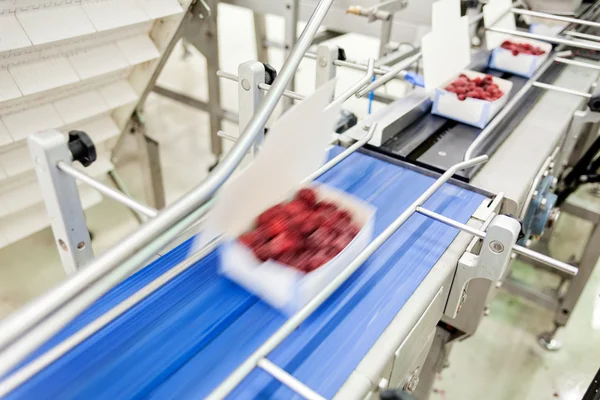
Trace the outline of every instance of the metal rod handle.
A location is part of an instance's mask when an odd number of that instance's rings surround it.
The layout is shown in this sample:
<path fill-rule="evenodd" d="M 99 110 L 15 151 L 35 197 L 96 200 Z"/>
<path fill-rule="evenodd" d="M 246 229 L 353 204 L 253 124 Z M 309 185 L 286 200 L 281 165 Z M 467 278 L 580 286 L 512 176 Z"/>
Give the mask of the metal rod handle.
<path fill-rule="evenodd" d="M 3 361 L 1 370 L 5 372 L 49 338 L 125 277 L 146 263 L 153 254 L 193 224 L 205 211 L 202 207 L 231 175 L 244 157 L 265 125 L 278 103 L 286 87 L 293 77 L 304 54 L 309 47 L 334 0 L 320 0 L 274 83 L 257 112 L 246 126 L 243 133 L 230 151 L 204 182 L 182 198 L 162 211 L 156 218 L 151 219 L 134 232 L 55 289 L 33 301 L 6 319 L 0 326 L 0 350 L 18 341 L 21 342 L 18 353 L 9 361 L 0 352 L 0 357 Z M 26 342 L 22 340 L 28 332 Z"/>
<path fill-rule="evenodd" d="M 513 8 L 511 11 L 516 14 L 518 14 L 536 17 L 543 19 L 553 20 L 558 21 L 565 22 L 578 25 L 582 25 L 596 27 L 600 27 L 600 23 L 592 21 L 584 20 L 570 17 L 562 16 L 540 12 L 518 8 Z"/>
<path fill-rule="evenodd" d="M 591 98 L 592 95 L 590 93 L 578 91 L 549 84 L 536 81 L 532 82 L 532 86 L 548 90 L 556 91 L 559 92 L 578 96 L 586 98 Z"/>
<path fill-rule="evenodd" d="M 69 175 L 78 180 L 87 184 L 100 192 L 110 198 L 121 203 L 131 209 L 147 217 L 152 218 L 156 217 L 158 214 L 158 210 L 142 204 L 121 192 L 107 186 L 101 182 L 88 175 L 81 171 L 62 161 L 57 162 L 57 168 L 68 175 Z"/>
<path fill-rule="evenodd" d="M 494 32 L 501 33 L 509 35 L 544 41 L 557 44 L 561 44 L 573 47 L 591 50 L 600 50 L 600 44 L 566 39 L 562 38 L 531 33 L 517 30 L 513 30 L 495 27 L 488 27 L 487 30 Z"/>
<path fill-rule="evenodd" d="M 512 248 L 512 251 L 518 254 L 540 262 L 553 268 L 561 272 L 574 276 L 578 274 L 578 268 L 540 253 L 534 251 L 520 245 L 514 244 Z M 465 232 L 482 239 L 486 237 L 486 232 L 480 231 L 469 226 L 422 207 L 418 207 L 416 211 L 423 215 Z"/>
<path fill-rule="evenodd" d="M 218 70 L 217 72 L 217 76 L 226 79 L 237 82 L 239 81 L 239 77 L 233 74 L 224 71 Z M 285 96 L 300 101 L 305 99 L 305 96 L 292 91 L 286 89 L 283 94 Z M 264 91 L 268 91 L 271 90 L 271 85 L 264 83 L 259 83 L 258 88 Z"/>
<path fill-rule="evenodd" d="M 283 384 L 304 398 L 310 400 L 325 400 L 325 398 L 291 375 L 284 370 L 265 358 L 263 358 L 256 364 L 259 367 Z"/>
<path fill-rule="evenodd" d="M 596 41 L 600 41 L 600 37 L 599 36 L 582 33 L 575 31 L 565 31 L 564 34 L 568 36 L 587 40 Z"/>
<path fill-rule="evenodd" d="M 288 319 L 286 323 L 246 360 L 223 382 L 206 398 L 210 400 L 219 400 L 225 398 L 257 365 L 260 360 L 265 358 L 272 351 L 309 316 L 371 256 L 392 235 L 413 215 L 417 207 L 421 206 L 427 200 L 458 171 L 487 161 L 487 156 L 480 157 L 453 165 L 441 176 L 394 221 L 361 252 L 352 263 L 351 263 L 326 286 L 327 287 L 305 305 L 301 310 Z"/>
<path fill-rule="evenodd" d="M 600 70 L 600 66 L 589 63 L 584 62 L 570 59 L 562 57 L 556 57 L 555 60 L 557 62 L 570 65 L 577 66 L 590 69 L 599 70 Z"/>

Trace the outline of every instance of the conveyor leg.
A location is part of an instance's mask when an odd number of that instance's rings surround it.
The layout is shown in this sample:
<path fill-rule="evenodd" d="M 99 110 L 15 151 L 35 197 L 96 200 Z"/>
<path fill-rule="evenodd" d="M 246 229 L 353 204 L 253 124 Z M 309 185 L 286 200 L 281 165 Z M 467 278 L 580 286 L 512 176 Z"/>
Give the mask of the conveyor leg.
<path fill-rule="evenodd" d="M 556 312 L 554 322 L 559 326 L 565 326 L 583 291 L 592 273 L 600 255 L 600 225 L 596 224 L 587 243 L 580 262 L 578 265 L 579 271 L 577 275 L 572 278 L 567 292 L 561 300 L 560 305 Z"/>
<path fill-rule="evenodd" d="M 254 11 L 253 16 L 254 26 L 256 46 L 257 60 L 263 63 L 269 63 L 269 59 L 267 43 L 267 36 L 265 16 L 262 14 Z"/>
<path fill-rule="evenodd" d="M 193 18 L 186 22 L 183 37 L 203 54 L 206 60 L 208 85 L 209 103 L 208 101 L 210 123 L 211 143 L 211 151 L 217 159 L 221 156 L 223 151 L 222 140 L 217 134 L 221 129 L 222 112 L 221 103 L 220 84 L 219 79 L 216 74 L 219 68 L 218 33 L 218 2 L 215 0 L 205 0 L 206 4 L 210 7 L 210 13 L 200 7 L 196 7 Z"/>
<path fill-rule="evenodd" d="M 138 121 L 134 126 L 134 134 L 137 140 L 138 152 L 140 157 L 142 173 L 144 178 L 144 187 L 147 203 L 152 207 L 159 209 L 164 208 L 166 204 L 164 185 L 161 166 L 159 150 L 159 143 L 155 140 L 147 135 L 144 124 Z"/>
<path fill-rule="evenodd" d="M 541 346 L 545 349 L 549 351 L 557 351 L 561 349 L 563 345 L 562 341 L 555 338 L 556 333 L 558 329 L 558 326 L 555 326 L 554 330 L 542 333 L 538 337 L 538 341 Z"/>

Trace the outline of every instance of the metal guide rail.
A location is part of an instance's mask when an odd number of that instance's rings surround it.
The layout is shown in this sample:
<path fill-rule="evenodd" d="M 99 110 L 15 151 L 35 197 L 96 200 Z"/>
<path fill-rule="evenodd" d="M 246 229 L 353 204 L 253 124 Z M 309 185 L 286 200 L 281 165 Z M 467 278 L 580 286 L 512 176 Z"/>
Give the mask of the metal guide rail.
<path fill-rule="evenodd" d="M 251 116 L 244 121 L 240 114 L 241 134 L 233 148 L 204 183 L 173 205 L 158 212 L 133 200 L 122 193 L 106 187 L 71 166 L 74 156 L 53 131 L 38 135 L 30 142 L 32 151 L 41 165 L 38 171 L 40 178 L 48 183 L 52 195 L 47 200 L 47 206 L 61 218 L 56 219 L 55 232 L 70 240 L 57 239 L 73 269 L 86 265 L 61 286 L 35 301 L 0 324 L 0 356 L 4 362 L 0 366 L 0 377 L 5 374 L 115 285 L 147 262 L 153 254 L 195 223 L 210 207 L 213 195 L 233 172 L 247 152 L 260 143 L 265 124 L 287 87 L 333 0 L 321 0 L 277 78 L 273 82 L 264 98 L 256 103 Z M 257 366 L 300 394 L 309 398 L 322 398 L 309 388 L 266 360 L 268 354 L 304 321 L 415 213 L 420 214 L 481 238 L 490 239 L 486 232 L 475 231 L 460 222 L 450 220 L 432 211 L 422 208 L 424 203 L 459 170 L 479 165 L 487 160 L 487 155 L 467 159 L 451 167 L 398 216 L 357 258 L 320 293 L 300 311 L 288 320 L 226 380 L 212 393 L 211 398 L 221 398 L 231 391 Z M 111 197 L 149 218 L 142 227 L 109 251 L 94 260 L 78 197 L 70 196 L 67 204 L 60 188 L 66 188 L 66 194 L 76 192 L 75 179 L 84 181 Z M 503 254 L 505 258 L 514 252 L 550 266 L 567 274 L 576 275 L 577 268 L 534 252 L 509 241 L 489 247 L 496 254 Z M 333 101 L 341 103 L 356 93 L 360 96 L 362 90 L 372 90 L 396 76 L 400 71 L 392 69 L 370 85 L 375 63 L 370 59 L 364 77 Z M 371 126 L 363 138 L 306 179 L 311 180 L 325 172 L 357 150 L 370 139 L 376 126 Z M 17 372 L 0 381 L 4 391 L 9 391 L 27 378 Z M 401 65 L 405 68 L 419 59 L 416 55 Z M 182 271 L 182 269 L 164 275 L 166 281 Z M 72 227 L 79 237 L 70 237 L 67 233 Z M 267 88 L 258 81 L 253 87 L 260 89 Z M 201 258 L 209 250 L 203 250 L 194 260 Z M 580 42 L 572 41 L 569 45 L 578 46 Z M 260 68 L 255 76 L 260 79 Z M 150 293 L 159 287 L 150 287 Z"/>

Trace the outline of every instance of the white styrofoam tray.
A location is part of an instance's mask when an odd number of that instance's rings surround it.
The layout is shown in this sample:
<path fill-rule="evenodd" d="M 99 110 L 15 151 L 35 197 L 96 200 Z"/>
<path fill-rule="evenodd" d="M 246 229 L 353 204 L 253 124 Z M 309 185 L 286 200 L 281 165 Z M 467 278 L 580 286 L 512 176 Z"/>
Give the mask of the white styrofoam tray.
<path fill-rule="evenodd" d="M 514 43 L 525 44 L 530 44 L 540 48 L 545 51 L 545 54 L 539 56 L 526 54 L 513 55 L 511 51 L 497 46 L 492 52 L 489 63 L 490 68 L 512 73 L 524 77 L 531 77 L 537 70 L 548 58 L 552 49 L 552 45 L 546 42 L 513 36 L 511 36 L 506 39 Z"/>
<path fill-rule="evenodd" d="M 500 98 L 494 101 L 488 101 L 472 98 L 468 98 L 463 101 L 459 100 L 456 94 L 447 91 L 443 89 L 458 78 L 460 74 L 458 74 L 439 88 L 436 88 L 433 94 L 433 100 L 432 113 L 473 126 L 484 128 L 506 103 L 508 99 L 508 95 L 512 89 L 512 82 L 494 76 L 493 81 L 503 91 L 504 95 Z M 486 74 L 468 70 L 460 72 L 471 79 L 478 77 L 484 78 Z"/>
<path fill-rule="evenodd" d="M 333 202 L 351 213 L 354 222 L 361 226 L 361 230 L 346 248 L 330 261 L 312 272 L 306 274 L 272 260 L 263 262 L 256 258 L 251 250 L 235 240 L 227 241 L 223 246 L 221 253 L 221 272 L 228 277 L 258 296 L 271 305 L 286 314 L 291 315 L 299 310 L 328 285 L 344 268 L 348 266 L 369 243 L 373 237 L 375 211 L 374 207 L 344 192 L 322 185 L 312 185 L 317 192 L 319 201 L 324 200 Z M 247 226 L 240 234 L 251 229 L 254 226 Z"/>

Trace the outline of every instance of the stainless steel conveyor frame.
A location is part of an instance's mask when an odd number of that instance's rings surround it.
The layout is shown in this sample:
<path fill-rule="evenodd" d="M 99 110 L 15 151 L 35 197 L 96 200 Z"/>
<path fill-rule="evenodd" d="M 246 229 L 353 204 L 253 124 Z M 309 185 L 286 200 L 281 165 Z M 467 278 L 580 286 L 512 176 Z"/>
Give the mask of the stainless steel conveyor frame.
<path fill-rule="evenodd" d="M 210 209 L 213 197 L 222 184 L 230 177 L 244 157 L 263 133 L 265 124 L 281 98 L 312 41 L 333 0 L 320 0 L 278 76 L 270 87 L 256 87 L 268 90 L 230 152 L 203 183 L 172 205 L 159 211 L 140 204 L 122 193 L 106 187 L 71 166 L 72 159 L 63 149 L 54 155 L 44 141 L 50 137 L 55 149 L 60 147 L 55 132 L 39 133 L 31 143 L 32 152 L 46 155 L 46 164 L 37 169 L 42 175 L 51 171 L 52 176 L 45 177 L 50 181 L 66 183 L 72 188 L 76 179 L 91 185 L 110 197 L 125 204 L 149 219 L 138 230 L 105 253 L 94 259 L 90 252 L 89 240 L 69 242 L 68 251 L 80 251 L 88 255 L 82 261 L 86 268 L 79 270 L 64 283 L 4 320 L 0 326 L 0 375 L 7 373 L 24 358 L 115 285 L 143 265 L 158 251 L 191 226 Z M 298 313 L 293 316 L 213 393 L 212 398 L 219 398 L 229 392 L 251 371 L 258 366 L 308 398 L 321 398 L 317 394 L 265 361 L 264 357 L 301 323 L 408 219 L 416 212 L 480 238 L 487 238 L 486 232 L 476 231 L 464 225 L 422 208 L 423 203 L 458 171 L 487 161 L 487 155 L 477 157 L 465 157 L 465 161 L 452 166 L 379 236 L 333 281 Z M 380 79 L 368 85 L 372 74 L 384 71 L 375 71 L 371 60 L 366 67 L 366 75 L 335 101 L 342 102 L 355 93 L 376 88 L 403 72 L 395 68 L 383 73 Z M 509 242 L 500 252 L 516 253 L 552 267 L 564 274 L 577 275 L 577 268 Z M 313 179 L 332 167 L 367 142 L 375 129 L 372 125 L 363 138 L 308 178 Z M 55 194 L 47 205 L 60 208 L 59 195 Z M 406 68 L 419 59 L 416 55 L 401 65 Z M 74 222 L 81 225 L 84 221 L 79 214 Z M 183 270 L 181 268 L 165 274 L 172 276 Z M 568 41 L 569 46 L 581 46 L 580 42 Z M 65 226 L 72 221 L 65 217 L 61 223 Z M 194 260 L 207 253 L 205 248 Z M 544 87 L 550 89 L 566 91 L 562 88 Z M 536 85 L 535 79 L 531 79 L 531 86 Z M 7 379 L 19 375 L 18 371 Z M 6 385 L 6 378 L 0 385 Z"/>

